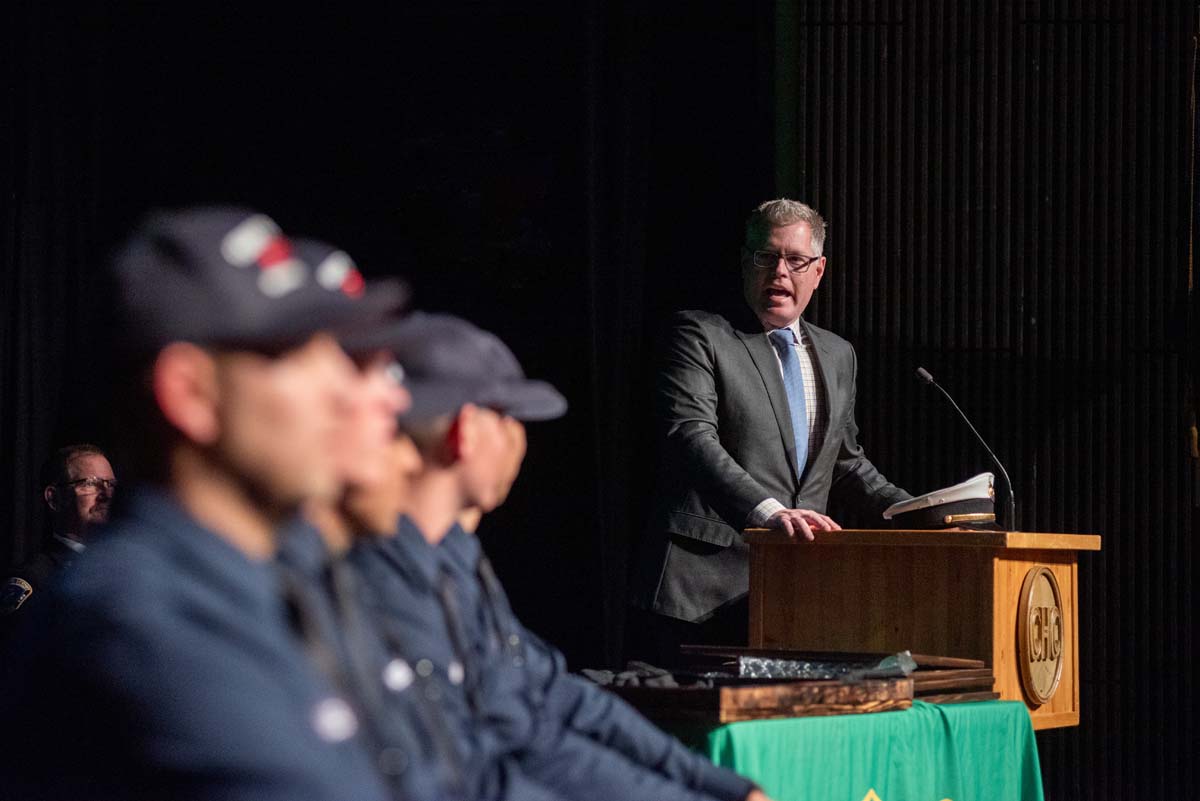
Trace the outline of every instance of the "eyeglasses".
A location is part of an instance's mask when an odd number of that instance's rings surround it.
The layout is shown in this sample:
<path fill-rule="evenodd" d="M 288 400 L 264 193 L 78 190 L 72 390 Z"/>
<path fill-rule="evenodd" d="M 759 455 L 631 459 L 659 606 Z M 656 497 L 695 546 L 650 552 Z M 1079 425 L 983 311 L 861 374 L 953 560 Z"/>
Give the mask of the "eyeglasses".
<path fill-rule="evenodd" d="M 752 262 L 756 268 L 763 270 L 774 270 L 777 266 L 780 259 L 784 260 L 792 273 L 802 273 L 808 270 L 812 263 L 818 260 L 821 256 L 807 256 L 799 254 L 785 254 L 773 251 L 763 250 L 755 250 L 752 254 Z"/>
<path fill-rule="evenodd" d="M 68 487 L 73 487 L 78 495 L 91 495 L 98 494 L 102 489 L 111 494 L 115 489 L 117 485 L 117 480 L 97 477 L 88 477 L 61 483 L 57 486 Z"/>

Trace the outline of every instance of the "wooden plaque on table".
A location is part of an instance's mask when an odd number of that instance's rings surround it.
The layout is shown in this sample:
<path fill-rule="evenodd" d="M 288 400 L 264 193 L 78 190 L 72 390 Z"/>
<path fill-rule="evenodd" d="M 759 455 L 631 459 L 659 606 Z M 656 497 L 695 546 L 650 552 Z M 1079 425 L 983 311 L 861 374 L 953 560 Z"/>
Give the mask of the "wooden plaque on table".
<path fill-rule="evenodd" d="M 1002 699 L 1025 701 L 1036 729 L 1079 725 L 1078 606 L 1077 552 L 1100 550 L 1100 537 L 1089 535 L 953 530 L 937 531 L 853 530 L 817 533 L 815 542 L 805 542 L 772 531 L 749 529 L 744 533 L 750 546 L 750 647 L 824 651 L 891 652 L 907 650 L 983 660 L 995 672 L 995 689 Z"/>
<path fill-rule="evenodd" d="M 804 717 L 903 710 L 911 707 L 914 695 L 914 681 L 911 677 L 851 682 L 836 681 L 798 681 L 704 688 L 610 687 L 610 691 L 622 697 L 650 719 L 660 722 L 688 720 L 711 724 L 789 717 Z"/>

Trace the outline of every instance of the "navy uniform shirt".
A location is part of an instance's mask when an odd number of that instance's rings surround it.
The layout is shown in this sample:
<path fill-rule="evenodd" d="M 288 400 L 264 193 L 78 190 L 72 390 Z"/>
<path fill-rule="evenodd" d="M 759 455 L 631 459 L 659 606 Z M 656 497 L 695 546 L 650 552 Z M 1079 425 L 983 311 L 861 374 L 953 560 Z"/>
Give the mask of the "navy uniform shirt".
<path fill-rule="evenodd" d="M 126 513 L 92 542 L 32 611 L 38 625 L 23 628 L 0 668 L 0 772 L 12 797 L 65 799 L 222 799 L 226 801 L 383 801 L 388 795 L 361 741 L 358 721 L 350 705 L 309 665 L 290 629 L 275 564 L 251 560 L 215 533 L 197 524 L 168 495 L 143 489 L 127 496 Z"/>
<path fill-rule="evenodd" d="M 409 636 L 425 637 L 439 674 L 456 679 L 449 689 L 448 704 L 464 737 L 470 735 L 475 749 L 469 762 L 480 767 L 503 765 L 559 796 L 584 801 L 605 801 L 616 798 L 699 801 L 708 797 L 639 764 L 600 743 L 537 715 L 537 706 L 529 702 L 518 648 L 506 652 L 510 661 L 495 659 L 496 650 L 481 648 L 478 640 L 480 605 L 473 600 L 468 586 L 463 594 L 458 591 L 458 582 L 440 549 L 431 548 L 410 521 L 403 522 L 398 537 L 354 555 L 385 614 L 401 628 L 422 630 Z"/>
<path fill-rule="evenodd" d="M 441 705 L 442 688 L 407 644 L 386 637 L 361 599 L 365 589 L 350 566 L 330 553 L 318 531 L 307 523 L 299 522 L 289 528 L 281 543 L 279 559 L 288 576 L 301 585 L 295 589 L 304 596 L 303 620 L 299 628 L 311 660 L 336 686 L 344 688 L 364 725 L 364 734 L 377 763 L 397 797 L 422 801 L 461 799 L 465 794 L 462 757 L 458 752 Z"/>
<path fill-rule="evenodd" d="M 541 726 L 556 725 L 585 736 L 617 752 L 629 760 L 679 782 L 689 788 L 725 801 L 743 801 L 756 785 L 736 773 L 715 765 L 654 725 L 624 700 L 583 678 L 567 672 L 563 654 L 524 628 L 513 612 L 508 598 L 482 551 L 478 538 L 455 525 L 442 540 L 438 548 L 458 587 L 463 616 L 472 629 L 469 635 L 479 659 L 515 666 L 523 675 L 525 697 L 542 718 Z"/>
<path fill-rule="evenodd" d="M 408 518 L 402 518 L 394 537 L 358 542 L 347 557 L 361 580 L 361 598 L 386 641 L 392 656 L 400 655 L 417 674 L 424 677 L 435 690 L 461 764 L 464 797 L 477 801 L 565 801 L 562 797 L 525 775 L 513 759 L 484 757 L 503 749 L 483 744 L 496 733 L 477 722 L 470 698 L 465 691 L 465 669 L 453 645 L 438 595 L 440 565 L 436 553 Z"/>

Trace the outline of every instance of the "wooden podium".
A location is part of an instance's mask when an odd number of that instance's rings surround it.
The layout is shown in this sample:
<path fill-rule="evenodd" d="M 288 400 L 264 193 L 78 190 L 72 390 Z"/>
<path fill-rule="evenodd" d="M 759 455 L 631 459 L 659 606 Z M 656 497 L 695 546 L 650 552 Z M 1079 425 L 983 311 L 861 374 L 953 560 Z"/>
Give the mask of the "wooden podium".
<path fill-rule="evenodd" d="M 759 528 L 744 532 L 750 547 L 749 646 L 760 648 L 789 648 L 817 651 L 893 653 L 899 651 L 981 659 L 992 667 L 1001 699 L 1025 701 L 1036 730 L 1079 724 L 1078 601 L 1077 552 L 1100 550 L 1100 537 L 1087 535 L 951 530 L 940 531 L 850 530 L 817 533 L 813 543 Z"/>

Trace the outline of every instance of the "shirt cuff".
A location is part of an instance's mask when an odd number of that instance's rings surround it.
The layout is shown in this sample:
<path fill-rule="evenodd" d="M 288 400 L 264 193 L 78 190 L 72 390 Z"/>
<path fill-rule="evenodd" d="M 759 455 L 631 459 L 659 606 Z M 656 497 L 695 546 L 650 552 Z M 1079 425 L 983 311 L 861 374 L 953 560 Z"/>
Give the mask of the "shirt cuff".
<path fill-rule="evenodd" d="M 747 518 L 746 523 L 746 527 L 765 527 L 769 519 L 778 512 L 787 508 L 775 498 L 767 498 L 752 509 Z"/>

